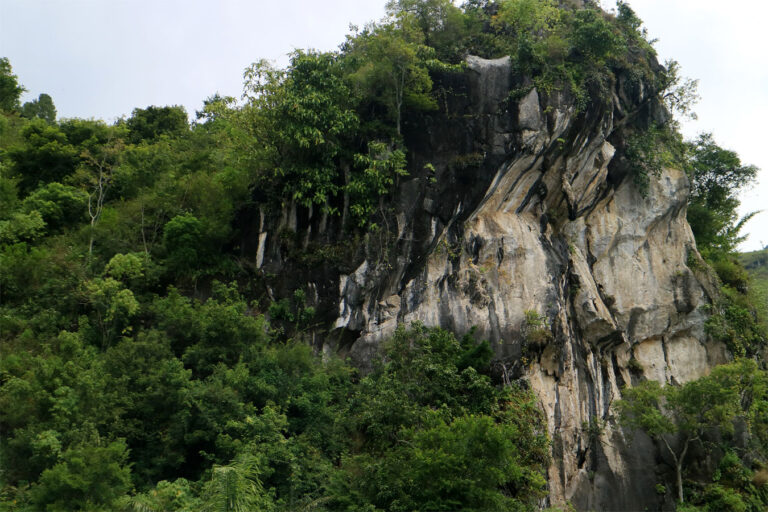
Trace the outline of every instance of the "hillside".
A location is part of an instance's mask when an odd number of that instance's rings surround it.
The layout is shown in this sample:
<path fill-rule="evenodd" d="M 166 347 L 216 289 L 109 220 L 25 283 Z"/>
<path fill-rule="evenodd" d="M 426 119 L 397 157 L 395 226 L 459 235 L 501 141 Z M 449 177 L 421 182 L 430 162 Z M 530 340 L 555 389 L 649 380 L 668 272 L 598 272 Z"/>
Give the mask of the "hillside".
<path fill-rule="evenodd" d="M 751 279 L 751 285 L 757 294 L 761 299 L 766 311 L 768 311 L 768 248 L 761 251 L 756 251 L 745 253 L 740 253 L 738 258 L 741 264 L 749 274 Z"/>
<path fill-rule="evenodd" d="M 338 52 L 294 51 L 285 70 L 259 60 L 245 70 L 244 98 L 208 97 L 192 123 L 181 106 L 139 108 L 116 124 L 80 119 L 58 119 L 50 96 L 20 105 L 21 86 L 7 59 L 0 60 L 0 436 L 1 510 L 283 511 L 474 510 L 763 510 L 768 502 L 768 374 L 765 370 L 766 310 L 755 296 L 766 268 L 759 255 L 734 256 L 739 234 L 737 194 L 758 172 L 707 134 L 685 142 L 674 118 L 690 112 L 696 85 L 681 78 L 676 62 L 660 63 L 638 17 L 626 3 L 610 14 L 590 2 L 537 0 L 471 1 L 459 8 L 447 0 L 402 0 L 389 3 L 387 18 L 349 34 Z"/>

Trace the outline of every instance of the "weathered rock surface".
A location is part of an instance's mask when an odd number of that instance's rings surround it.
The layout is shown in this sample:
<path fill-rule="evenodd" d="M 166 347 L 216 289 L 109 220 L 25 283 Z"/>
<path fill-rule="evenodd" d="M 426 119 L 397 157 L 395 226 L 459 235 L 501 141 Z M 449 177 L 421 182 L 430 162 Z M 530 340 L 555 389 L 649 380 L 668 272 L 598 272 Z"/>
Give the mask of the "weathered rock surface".
<path fill-rule="evenodd" d="M 440 115 L 406 121 L 405 133 L 409 151 L 410 178 L 399 185 L 389 220 L 348 269 L 298 272 L 295 279 L 317 290 L 317 306 L 333 327 L 317 340 L 324 350 L 342 351 L 364 367 L 399 323 L 416 321 L 464 333 L 474 326 L 496 348 L 498 369 L 507 378 L 524 378 L 540 398 L 553 442 L 553 463 L 549 470 L 550 503 L 571 502 L 578 510 L 656 510 L 663 507 L 653 489 L 665 470 L 661 456 L 649 439 L 637 434 L 631 444 L 613 420 L 611 404 L 620 397 L 620 389 L 641 377 L 666 382 L 684 382 L 707 373 L 713 365 L 728 358 L 723 346 L 707 342 L 701 306 L 711 301 L 711 285 L 700 280 L 686 265 L 692 252 L 696 256 L 692 234 L 685 218 L 688 183 L 683 172 L 670 168 L 652 179 L 649 192 L 642 196 L 627 173 L 622 152 L 627 130 L 663 120 L 665 112 L 656 100 L 618 80 L 612 99 L 579 113 L 565 94 L 545 95 L 529 86 L 518 102 L 509 102 L 509 90 L 527 85 L 512 82 L 509 59 L 489 61 L 470 56 L 467 74 L 442 76 L 436 83 L 449 93 Z M 257 262 L 270 272 L 285 272 L 285 256 L 261 223 Z M 526 311 L 545 316 L 551 335 L 546 343 L 532 343 L 525 338 Z M 311 213 L 292 222 L 299 229 L 321 231 Z M 436 174 L 422 169 L 431 162 Z"/>

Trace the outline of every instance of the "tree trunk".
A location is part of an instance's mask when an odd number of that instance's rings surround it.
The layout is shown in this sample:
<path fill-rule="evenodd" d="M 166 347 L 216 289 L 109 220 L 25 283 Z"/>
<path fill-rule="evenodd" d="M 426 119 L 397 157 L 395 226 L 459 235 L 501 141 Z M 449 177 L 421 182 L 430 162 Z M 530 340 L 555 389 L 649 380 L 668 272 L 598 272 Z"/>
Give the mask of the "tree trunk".
<path fill-rule="evenodd" d="M 95 224 L 97 220 L 98 216 L 98 207 L 97 209 L 97 213 L 94 213 L 92 209 L 92 200 L 91 195 L 89 195 L 88 202 L 88 211 L 90 218 L 89 243 L 89 260 L 92 255 L 94 242 L 94 234 Z"/>
<path fill-rule="evenodd" d="M 349 196 L 349 186 L 351 177 L 350 174 L 350 168 L 349 164 L 345 163 L 343 164 L 344 180 L 345 184 L 343 198 L 343 205 L 341 225 L 342 231 L 343 233 L 346 226 L 350 197 Z"/>
<path fill-rule="evenodd" d="M 678 457 L 664 437 L 660 437 L 664 443 L 672 457 L 674 461 L 675 465 L 676 478 L 677 496 L 679 503 L 684 503 L 684 496 L 682 476 L 683 463 L 691 440 L 691 437 L 686 437 L 682 451 L 679 457 Z"/>
<path fill-rule="evenodd" d="M 401 71 L 399 83 L 397 84 L 395 93 L 396 95 L 396 123 L 397 135 L 400 136 L 401 134 L 401 113 L 404 94 L 405 80 L 407 71 L 404 67 Z"/>
<path fill-rule="evenodd" d="M 143 201 L 142 200 L 141 207 L 141 231 L 142 241 L 144 249 L 145 254 L 147 255 L 149 254 L 145 233 L 145 225 L 144 227 L 145 222 L 144 209 Z"/>

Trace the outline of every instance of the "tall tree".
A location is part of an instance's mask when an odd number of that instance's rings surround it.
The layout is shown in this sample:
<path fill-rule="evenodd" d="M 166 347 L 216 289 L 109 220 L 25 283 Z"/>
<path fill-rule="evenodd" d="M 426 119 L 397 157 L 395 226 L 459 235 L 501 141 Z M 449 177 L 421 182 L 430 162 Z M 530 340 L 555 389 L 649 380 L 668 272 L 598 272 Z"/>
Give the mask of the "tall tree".
<path fill-rule="evenodd" d="M 87 148 L 80 154 L 84 164 L 82 170 L 89 188 L 88 205 L 88 214 L 90 218 L 89 256 L 93 251 L 95 228 L 101 217 L 108 192 L 113 183 L 114 173 L 121 159 L 125 145 L 123 139 L 116 135 L 120 132 L 116 130 L 113 137 L 105 144 L 92 149 Z"/>
<path fill-rule="evenodd" d="M 692 443 L 701 443 L 706 432 L 715 429 L 725 432 L 732 432 L 736 418 L 741 418 L 747 423 L 753 423 L 759 434 L 766 419 L 752 405 L 765 407 L 753 399 L 765 396 L 765 374 L 758 372 L 755 361 L 741 360 L 734 363 L 715 368 L 710 376 L 691 381 L 681 386 L 668 385 L 663 387 L 656 381 L 645 381 L 634 387 L 623 391 L 623 399 L 617 403 L 620 423 L 630 428 L 642 430 L 652 438 L 661 442 L 672 459 L 675 473 L 678 502 L 684 502 L 683 485 L 683 474 Z"/>
<path fill-rule="evenodd" d="M 390 0 L 386 7 L 388 14 L 393 17 L 410 16 L 424 36 L 424 43 L 435 50 L 439 59 L 453 62 L 457 62 L 464 57 L 465 51 L 466 38 L 469 34 L 469 19 L 460 8 L 455 6 L 451 0 Z"/>
<path fill-rule="evenodd" d="M 688 143 L 688 156 L 686 168 L 691 184 L 691 191 L 688 208 L 688 220 L 695 236 L 698 248 L 707 258 L 730 253 L 743 238 L 738 234 L 745 223 L 754 213 L 739 220 L 737 209 L 740 204 L 738 193 L 753 182 L 759 169 L 752 165 L 744 165 L 736 153 L 718 146 L 711 134 L 702 134 L 695 141 Z"/>
<path fill-rule="evenodd" d="M 271 184 L 277 188 L 279 197 L 294 201 L 304 206 L 318 205 L 327 210 L 332 210 L 329 200 L 338 193 L 338 168 L 346 140 L 355 134 L 359 121 L 353 107 L 351 93 L 341 74 L 337 54 L 297 51 L 292 55 L 289 69 L 284 73 L 273 68 L 263 61 L 252 66 L 246 72 L 246 96 L 249 102 L 255 134 L 268 144 L 271 167 L 266 173 Z"/>
<path fill-rule="evenodd" d="M 144 109 L 134 109 L 132 115 L 126 122 L 128 128 L 130 133 L 130 138 L 132 142 L 137 143 L 143 140 L 154 140 L 163 135 L 167 135 L 171 136 L 185 133 L 189 128 L 186 110 L 181 106 L 168 106 L 162 107 L 150 106 Z"/>
<path fill-rule="evenodd" d="M 26 89 L 18 83 L 18 77 L 13 74 L 10 62 L 6 56 L 0 59 L 0 110 L 7 111 L 14 111 L 19 109 L 19 100 L 21 95 Z"/>
<path fill-rule="evenodd" d="M 55 123 L 57 112 L 52 99 L 50 95 L 43 93 L 37 99 L 30 102 L 25 102 L 21 109 L 21 116 L 29 119 L 38 118 L 42 119 L 49 123 Z"/>
<path fill-rule="evenodd" d="M 413 15 L 407 12 L 401 12 L 396 20 L 382 25 L 370 27 L 354 39 L 351 52 L 357 61 L 358 68 L 353 77 L 366 96 L 372 97 L 384 105 L 395 124 L 397 136 L 401 135 L 402 114 L 405 106 L 411 106 L 418 110 L 430 110 L 437 106 L 431 95 L 432 83 L 426 64 L 426 57 L 431 56 L 432 50 L 423 44 L 423 34 L 417 29 Z"/>

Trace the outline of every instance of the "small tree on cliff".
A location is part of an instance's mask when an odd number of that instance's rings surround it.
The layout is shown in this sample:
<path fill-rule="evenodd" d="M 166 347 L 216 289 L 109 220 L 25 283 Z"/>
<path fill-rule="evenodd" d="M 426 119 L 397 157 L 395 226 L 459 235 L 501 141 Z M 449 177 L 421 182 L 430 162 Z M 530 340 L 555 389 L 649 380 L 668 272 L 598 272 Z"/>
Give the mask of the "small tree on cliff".
<path fill-rule="evenodd" d="M 620 423 L 626 427 L 642 430 L 655 440 L 661 441 L 674 462 L 678 502 L 684 502 L 682 474 L 691 443 L 700 442 L 707 431 L 719 430 L 722 434 L 733 432 L 735 418 L 741 417 L 750 425 L 753 406 L 751 397 L 755 396 L 755 383 L 764 379 L 752 360 L 742 360 L 715 368 L 711 375 L 687 383 L 681 386 L 668 385 L 663 387 L 656 381 L 646 381 L 623 392 L 624 398 L 617 403 Z"/>

